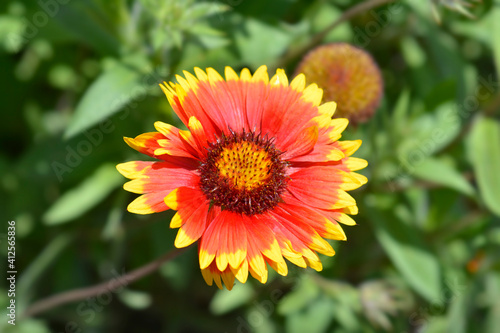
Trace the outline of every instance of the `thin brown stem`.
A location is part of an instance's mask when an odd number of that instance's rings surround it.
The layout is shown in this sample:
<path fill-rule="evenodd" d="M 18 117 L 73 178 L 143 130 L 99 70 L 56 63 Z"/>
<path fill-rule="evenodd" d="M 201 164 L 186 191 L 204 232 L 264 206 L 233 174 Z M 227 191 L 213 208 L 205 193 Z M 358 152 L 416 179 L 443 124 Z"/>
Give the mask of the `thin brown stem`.
<path fill-rule="evenodd" d="M 51 296 L 36 302 L 27 308 L 22 315 L 24 317 L 30 317 L 47 311 L 58 306 L 69 303 L 81 300 L 115 290 L 119 287 L 122 288 L 130 283 L 150 274 L 155 271 L 164 263 L 174 258 L 186 249 L 175 249 L 153 261 L 124 275 L 120 276 L 90 287 L 76 289 Z"/>
<path fill-rule="evenodd" d="M 397 0 L 367 0 L 354 6 L 345 11 L 342 16 L 337 19 L 324 29 L 312 37 L 308 43 L 300 47 L 295 49 L 291 49 L 288 53 L 284 55 L 278 63 L 276 67 L 282 67 L 292 60 L 298 57 L 306 52 L 310 49 L 319 44 L 331 31 L 344 22 L 361 13 L 370 9 L 392 2 Z"/>

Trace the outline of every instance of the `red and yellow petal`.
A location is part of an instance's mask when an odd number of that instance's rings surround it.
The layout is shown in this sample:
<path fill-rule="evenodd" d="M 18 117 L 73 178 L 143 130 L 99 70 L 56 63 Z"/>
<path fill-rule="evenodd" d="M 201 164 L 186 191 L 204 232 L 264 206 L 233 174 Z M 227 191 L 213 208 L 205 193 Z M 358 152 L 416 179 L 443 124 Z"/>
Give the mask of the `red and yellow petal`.
<path fill-rule="evenodd" d="M 166 191 L 170 192 L 175 189 L 182 186 L 196 188 L 199 183 L 199 176 L 192 171 L 183 168 L 179 168 L 167 162 L 155 162 L 148 166 L 147 166 L 139 173 L 134 174 L 133 180 L 130 181 L 124 184 L 124 189 L 130 192 L 139 194 L 146 193 Z"/>
<path fill-rule="evenodd" d="M 127 207 L 128 211 L 138 214 L 147 214 L 161 212 L 170 208 L 165 204 L 164 199 L 171 191 L 180 186 L 196 187 L 199 182 L 199 177 L 190 169 L 180 168 L 176 165 L 169 162 L 128 162 L 117 165 L 118 171 L 128 178 L 133 179 L 123 185 L 124 189 L 130 192 L 144 194 L 136 199 Z"/>
<path fill-rule="evenodd" d="M 356 205 L 354 198 L 341 189 L 333 189 L 324 187 L 320 188 L 313 192 L 302 185 L 296 187 L 295 184 L 288 187 L 289 192 L 303 203 L 316 208 L 325 209 L 329 210 L 352 206 Z"/>
<path fill-rule="evenodd" d="M 124 139 L 127 144 L 134 149 L 144 154 L 152 157 L 156 157 L 154 151 L 159 147 L 158 140 L 164 139 L 163 134 L 156 132 L 148 132 L 150 133 L 145 133 L 138 136 L 134 138 L 130 138 L 126 137 Z"/>
<path fill-rule="evenodd" d="M 334 221 L 341 223 L 345 225 L 352 226 L 356 225 L 356 223 L 349 215 L 348 216 L 344 210 L 329 210 L 331 211 L 325 210 L 319 210 L 320 214 L 326 216 L 329 220 Z"/>
<path fill-rule="evenodd" d="M 356 205 L 355 200 L 342 189 L 345 181 L 353 182 L 348 173 L 331 172 L 336 170 L 331 167 L 318 167 L 303 168 L 296 172 L 290 175 L 287 191 L 303 203 L 316 208 L 325 209 L 336 209 Z"/>
<path fill-rule="evenodd" d="M 341 150 L 345 155 L 346 156 L 350 156 L 355 152 L 358 150 L 362 143 L 362 141 L 360 140 L 355 140 L 349 141 L 345 140 L 343 141 L 337 141 L 332 144 L 334 146 Z"/>
<path fill-rule="evenodd" d="M 345 118 L 338 118 L 332 119 L 322 116 L 317 118 L 318 125 L 319 129 L 319 137 L 318 142 L 321 144 L 331 144 L 340 139 L 342 133 L 348 125 L 349 121 Z"/>
<path fill-rule="evenodd" d="M 252 215 L 245 225 L 247 230 L 249 243 L 253 243 L 257 249 L 259 249 L 260 253 L 270 260 L 277 262 L 284 261 L 276 238 L 275 237 L 275 232 L 272 228 L 274 220 L 268 214 Z"/>
<path fill-rule="evenodd" d="M 289 161 L 294 162 L 306 162 L 319 163 L 335 161 L 339 161 L 343 159 L 346 155 L 338 146 L 331 144 L 317 143 L 310 152 L 304 155 L 295 156 L 289 159 Z M 318 139 L 319 141 L 319 134 Z"/>
<path fill-rule="evenodd" d="M 242 223 L 242 215 L 227 211 L 223 211 L 215 217 L 206 230 L 201 239 L 199 252 L 200 260 L 200 268 L 203 269 L 207 267 L 215 260 L 217 266 L 220 271 L 224 270 L 229 266 L 235 268 L 239 266 L 246 256 L 247 250 L 247 236 L 246 231 Z"/>
<path fill-rule="evenodd" d="M 208 133 L 220 134 L 218 128 L 214 127 L 212 116 L 207 114 L 201 101 L 195 96 L 199 88 L 199 81 L 195 77 L 191 75 L 187 75 L 187 80 L 178 75 L 177 78 L 178 84 L 171 83 L 169 84 L 165 83 L 160 85 L 174 111 L 185 125 L 188 126 L 190 117 L 195 116 L 202 124 Z"/>
<path fill-rule="evenodd" d="M 250 131 L 254 129 L 250 126 L 255 126 L 255 130 L 260 130 L 261 121 L 265 102 L 268 97 L 268 88 L 269 78 L 266 66 L 261 66 L 256 71 L 252 77 L 247 69 L 243 69 L 240 76 L 241 78 L 242 89 L 245 95 L 245 104 L 247 121 Z M 251 112 L 247 111 L 251 109 Z"/>
<path fill-rule="evenodd" d="M 249 265 L 247 259 L 243 260 L 239 267 L 235 268 L 234 268 L 230 266 L 231 271 L 237 280 L 238 280 L 242 283 L 244 283 L 246 282 L 248 277 L 248 273 Z"/>
<path fill-rule="evenodd" d="M 273 232 L 281 249 L 281 253 L 278 258 L 280 260 L 272 260 L 264 255 L 264 260 L 280 274 L 286 275 L 288 271 L 286 264 L 282 259 L 282 256 L 286 258 L 293 263 L 301 267 L 306 267 L 308 264 L 307 258 L 315 268 L 319 268 L 318 264 L 319 258 L 314 250 L 319 250 L 327 254 L 333 255 L 333 249 L 310 227 L 305 224 L 301 224 L 300 226 L 294 225 L 296 221 L 292 222 L 293 218 L 287 213 L 283 211 L 274 210 L 268 213 L 268 218 L 264 220 L 268 226 Z M 256 274 L 255 269 L 250 264 L 250 274 L 260 281 L 267 279 L 267 272 L 263 271 L 265 274 Z M 254 257 L 254 261 L 261 262 L 258 253 Z M 253 252 L 252 245 L 248 248 Z"/>
<path fill-rule="evenodd" d="M 233 268 L 238 268 L 244 259 L 245 259 L 247 251 L 247 233 L 242 221 L 243 216 L 239 214 L 230 212 L 224 212 L 219 215 L 221 218 L 221 226 L 219 235 L 219 246 L 215 260 L 218 268 L 222 271 L 225 270 L 228 265 Z"/>
<path fill-rule="evenodd" d="M 169 141 L 161 132 L 151 132 L 142 134 L 134 138 L 125 137 L 124 140 L 129 146 L 146 155 L 166 161 L 181 167 L 189 169 L 194 169 L 198 166 L 192 155 L 183 153 L 176 156 L 174 156 L 164 149 L 160 150 L 162 148 L 161 142 Z"/>
<path fill-rule="evenodd" d="M 288 240 L 285 236 L 281 235 L 278 238 L 283 256 L 288 260 L 297 266 L 303 268 L 307 268 L 307 263 L 304 259 L 304 258 L 301 252 L 295 250 L 290 240 Z"/>
<path fill-rule="evenodd" d="M 293 198 L 286 198 L 287 203 L 282 204 L 281 207 L 286 210 L 292 215 L 299 219 L 302 217 L 307 217 L 307 224 L 311 227 L 322 237 L 327 239 L 342 240 L 346 240 L 346 236 L 341 226 L 336 222 L 352 225 L 350 221 L 354 222 L 344 213 L 340 212 L 340 210 L 334 211 L 328 211 L 316 209 L 310 207 L 306 207 L 299 201 Z"/>
<path fill-rule="evenodd" d="M 333 101 L 329 101 L 320 105 L 318 108 L 319 113 L 321 116 L 325 116 L 327 119 L 331 119 L 334 115 L 337 108 L 337 103 Z"/>
<path fill-rule="evenodd" d="M 189 138 L 185 137 L 185 140 L 191 140 L 193 146 L 195 146 L 197 150 L 197 155 L 201 160 L 206 156 L 207 152 L 206 148 L 209 141 L 205 131 L 202 124 L 196 117 L 192 116 L 189 120 L 188 127 L 190 131 L 191 135 Z M 183 134 L 181 131 L 181 135 Z"/>
<path fill-rule="evenodd" d="M 313 83 L 306 87 L 302 93 L 302 98 L 305 102 L 310 103 L 315 106 L 319 106 L 322 98 L 323 96 L 323 91 L 322 89 L 318 87 L 318 85 Z"/>
<path fill-rule="evenodd" d="M 221 120 L 221 130 L 225 132 L 229 129 L 237 130 L 248 129 L 246 125 L 246 115 L 244 111 L 244 99 L 241 92 L 243 87 L 242 81 L 226 81 L 212 68 L 207 69 L 208 82 L 213 99 L 215 102 L 209 106 L 214 113 L 218 113 Z M 231 73 L 228 74 L 231 78 Z"/>
<path fill-rule="evenodd" d="M 117 170 L 125 177 L 131 179 L 139 178 L 146 169 L 156 162 L 148 161 L 129 161 L 131 162 L 121 163 L 116 166 Z"/>
<path fill-rule="evenodd" d="M 234 285 L 235 276 L 232 271 L 228 268 L 224 270 L 221 274 L 222 281 L 223 281 L 225 285 L 228 290 L 232 290 L 232 289 Z"/>
<path fill-rule="evenodd" d="M 228 290 L 232 290 L 234 283 L 235 278 L 242 278 L 241 274 L 237 271 L 236 273 L 231 269 L 229 267 L 222 271 L 219 270 L 214 261 L 210 266 L 206 268 L 201 270 L 204 279 L 206 283 L 210 286 L 215 282 L 215 283 L 219 289 L 222 289 L 222 282 Z M 242 270 L 244 271 L 244 267 Z"/>
<path fill-rule="evenodd" d="M 200 119 L 199 113 L 207 117 L 207 121 L 201 123 L 204 124 L 209 121 L 213 122 L 213 127 L 219 132 L 228 127 L 222 109 L 220 108 L 225 107 L 218 104 L 217 100 L 218 95 L 225 94 L 223 87 L 218 87 L 218 89 L 211 86 L 217 82 L 222 82 L 220 75 L 215 75 L 211 69 L 208 74 L 198 68 L 195 68 L 196 77 L 185 72 L 185 74 L 190 84 L 190 89 L 186 96 L 186 98 L 182 105 L 185 110 L 190 114 L 196 115 Z"/>
<path fill-rule="evenodd" d="M 358 158 L 352 157 L 350 157 L 345 159 L 344 163 L 348 171 L 357 171 L 365 168 L 366 166 L 367 168 L 368 163 L 366 160 Z"/>
<path fill-rule="evenodd" d="M 196 144 L 192 138 L 190 132 L 186 131 L 182 131 L 172 125 L 157 121 L 154 125 L 157 130 L 163 135 L 163 138 L 158 140 L 158 147 L 154 151 L 154 155 L 159 156 L 166 154 L 172 156 L 196 159 L 200 159 L 200 150 L 198 150 Z"/>
<path fill-rule="evenodd" d="M 315 126 L 311 126 L 311 127 L 304 129 L 298 136 L 295 142 L 288 146 L 288 149 L 283 153 L 282 158 L 286 160 L 292 159 L 297 156 L 301 156 L 306 154 L 312 151 L 317 142 L 318 138 L 318 128 Z"/>
<path fill-rule="evenodd" d="M 296 91 L 288 86 L 286 81 L 282 83 L 283 79 L 275 79 L 275 83 L 268 88 L 266 99 L 262 105 L 262 117 L 260 131 L 276 138 L 276 147 L 282 151 L 287 151 L 289 146 L 293 145 L 301 132 L 306 128 L 311 127 L 310 120 L 319 115 L 317 105 L 313 102 L 304 99 L 304 93 Z M 253 110 L 247 110 L 249 113 Z"/>
<path fill-rule="evenodd" d="M 293 238 L 289 238 L 296 251 L 302 252 L 304 250 L 304 246 L 315 251 L 329 256 L 333 256 L 335 252 L 329 243 L 323 239 L 313 227 L 309 224 L 308 217 L 300 214 L 298 210 L 294 209 L 294 207 L 282 203 L 273 213 L 277 216 L 277 219 L 282 232 L 285 230 L 294 236 L 299 242 L 294 243 Z M 318 256 L 311 256 L 312 259 L 316 259 Z M 304 252 L 304 256 L 308 257 Z"/>
<path fill-rule="evenodd" d="M 179 228 L 177 236 L 175 240 L 175 247 L 180 248 L 185 247 L 190 245 L 199 239 L 205 231 L 206 227 L 211 221 L 211 216 L 209 213 L 209 203 L 208 201 L 202 192 L 195 188 L 179 187 L 171 192 L 164 200 L 167 206 L 171 207 L 177 211 L 177 212 L 172 219 L 170 225 L 171 228 Z"/>
<path fill-rule="evenodd" d="M 247 260 L 249 264 L 248 269 L 251 275 L 257 280 L 262 283 L 266 283 L 268 277 L 268 273 L 266 263 L 259 247 L 257 243 L 253 241 L 252 237 L 248 237 L 247 252 Z M 279 252 L 279 246 L 278 249 Z"/>
<path fill-rule="evenodd" d="M 222 273 L 217 268 L 214 262 L 213 264 L 212 264 L 205 268 L 201 269 L 202 275 L 206 283 L 211 287 L 214 281 L 215 283 L 219 289 L 222 289 L 221 277 Z M 227 289 L 231 288 L 232 290 L 232 285 L 230 285 Z"/>
<path fill-rule="evenodd" d="M 266 262 L 279 274 L 283 276 L 286 276 L 288 273 L 288 267 L 285 260 L 284 259 L 280 261 L 273 261 L 265 257 Z"/>
<path fill-rule="evenodd" d="M 127 210 L 132 213 L 144 215 L 145 214 L 149 214 L 161 212 L 170 209 L 164 202 L 164 197 L 170 192 L 166 191 L 156 192 L 144 194 L 140 196 L 133 201 L 128 205 Z"/>
<path fill-rule="evenodd" d="M 287 266 L 282 254 L 278 241 L 275 236 L 275 231 L 269 227 L 274 224 L 272 217 L 267 214 L 263 214 L 261 215 L 256 215 L 251 217 L 246 225 L 248 233 L 248 253 L 247 258 L 250 264 L 250 271 L 252 276 L 263 283 L 267 280 L 268 275 L 267 268 L 265 264 L 266 262 L 272 266 L 279 274 L 286 275 L 288 271 Z"/>
<path fill-rule="evenodd" d="M 296 167 L 293 166 L 289 168 L 290 172 L 290 177 L 293 178 L 296 183 L 302 183 L 304 186 L 306 183 L 310 184 L 313 192 L 316 187 L 332 187 L 348 191 L 356 189 L 367 183 L 367 178 L 363 175 L 352 172 L 348 172 L 343 170 L 337 166 L 331 165 L 318 165 L 316 166 L 311 166 L 306 168 Z"/>

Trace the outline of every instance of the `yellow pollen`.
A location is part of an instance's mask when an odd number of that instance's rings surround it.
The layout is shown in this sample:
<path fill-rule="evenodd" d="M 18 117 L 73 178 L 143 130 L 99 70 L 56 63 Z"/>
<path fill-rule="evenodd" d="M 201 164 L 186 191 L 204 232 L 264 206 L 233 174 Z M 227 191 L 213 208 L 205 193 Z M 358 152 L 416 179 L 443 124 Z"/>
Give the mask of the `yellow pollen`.
<path fill-rule="evenodd" d="M 270 169 L 272 162 L 268 153 L 263 149 L 250 142 L 242 141 L 244 142 L 237 142 L 223 149 L 218 158 L 215 164 L 218 169 L 221 176 L 229 180 L 232 186 L 239 190 L 251 190 L 260 186 L 270 177 Z"/>

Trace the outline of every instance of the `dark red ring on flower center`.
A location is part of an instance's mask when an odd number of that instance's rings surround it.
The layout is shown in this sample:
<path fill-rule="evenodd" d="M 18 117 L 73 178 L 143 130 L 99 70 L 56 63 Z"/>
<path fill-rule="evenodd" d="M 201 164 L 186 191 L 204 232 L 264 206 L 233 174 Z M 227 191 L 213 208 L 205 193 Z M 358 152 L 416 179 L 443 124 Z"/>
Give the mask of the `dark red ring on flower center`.
<path fill-rule="evenodd" d="M 287 182 L 286 169 L 288 164 L 281 159 L 282 152 L 275 147 L 272 139 L 264 138 L 260 135 L 256 135 L 252 132 L 235 133 L 231 131 L 231 134 L 227 136 L 223 134 L 216 142 L 209 144 L 206 160 L 201 164 L 199 169 L 201 181 L 200 188 L 213 205 L 221 206 L 221 209 L 248 215 L 260 214 L 275 207 L 281 200 L 280 196 L 286 188 Z"/>

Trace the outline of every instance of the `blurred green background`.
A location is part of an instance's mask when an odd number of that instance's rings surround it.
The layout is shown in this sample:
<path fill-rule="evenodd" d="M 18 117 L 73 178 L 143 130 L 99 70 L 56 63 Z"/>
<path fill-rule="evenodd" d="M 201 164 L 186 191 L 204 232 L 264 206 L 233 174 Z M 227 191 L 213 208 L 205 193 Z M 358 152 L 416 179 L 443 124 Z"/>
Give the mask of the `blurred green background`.
<path fill-rule="evenodd" d="M 0 201 L 0 332 L 42 333 L 59 332 L 347 332 L 500 332 L 500 0 L 466 1 L 475 5 L 465 12 L 459 1 L 404 0 L 366 9 L 329 31 L 320 43 L 344 41 L 369 51 L 382 70 L 386 92 L 381 106 L 370 122 L 346 130 L 344 137 L 364 140 L 356 156 L 369 160 L 368 184 L 353 193 L 360 207 L 356 227 L 344 227 L 349 241 L 334 243 L 338 254 L 332 258 L 323 257 L 324 271 L 292 269 L 287 278 L 272 274 L 264 286 L 252 279 L 229 292 L 205 285 L 199 270 L 195 246 L 147 277 L 92 300 L 84 300 L 54 308 L 33 318 L 16 321 L 16 327 L 7 324 L 7 221 L 16 221 L 16 307 L 18 317 L 30 303 L 56 293 L 99 283 L 139 268 L 172 249 L 176 231 L 168 228 L 171 212 L 142 217 L 126 212 L 126 206 L 136 196 L 120 189 L 125 180 L 113 167 L 120 162 L 145 158 L 124 144 L 122 137 L 152 131 L 156 119 L 181 126 L 157 84 L 195 66 L 254 70 L 263 63 L 273 70 L 280 65 L 291 75 L 313 37 L 362 1 L 344 0 L 224 0 L 188 1 L 156 0 L 64 0 L 4 1 L 0 5 L 0 102 L 1 108 Z"/>

